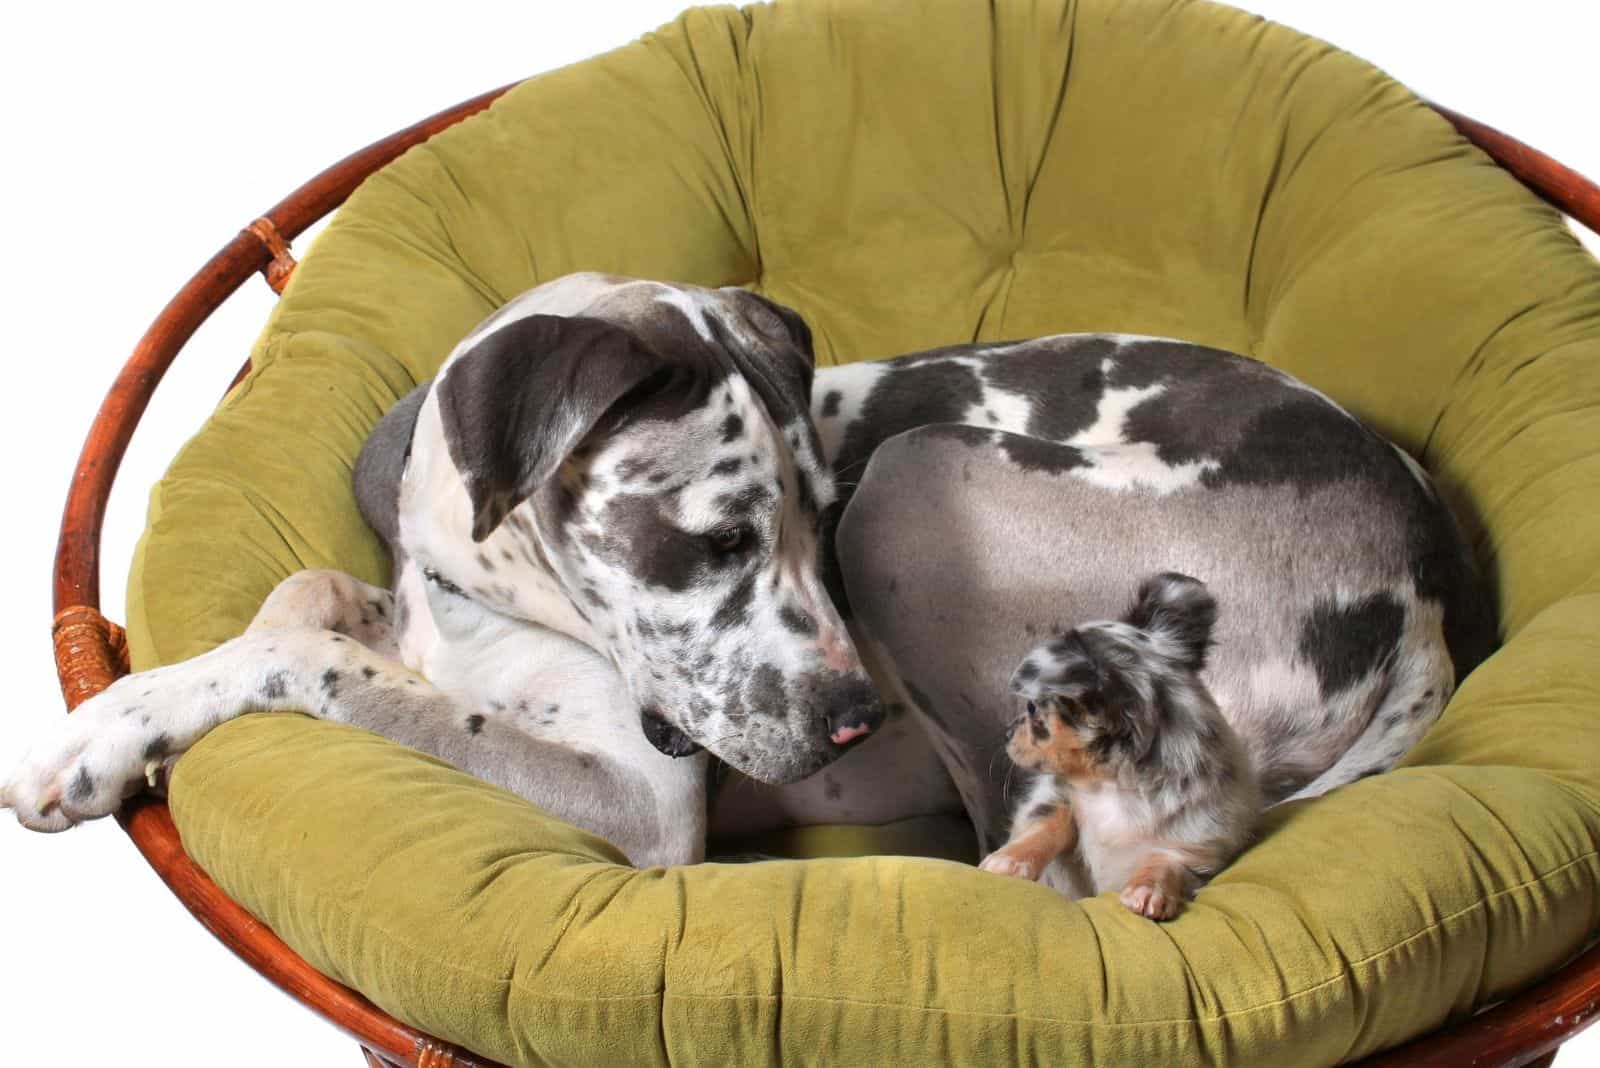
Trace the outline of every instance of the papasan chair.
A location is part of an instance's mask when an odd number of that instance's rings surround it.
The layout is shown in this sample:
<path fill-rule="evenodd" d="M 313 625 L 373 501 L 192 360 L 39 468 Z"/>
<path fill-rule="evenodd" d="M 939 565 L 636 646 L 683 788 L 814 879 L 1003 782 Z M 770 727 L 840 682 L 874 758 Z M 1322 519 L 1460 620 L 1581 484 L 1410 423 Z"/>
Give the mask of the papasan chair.
<path fill-rule="evenodd" d="M 1464 520 L 1497 596 L 1502 646 L 1463 682 L 1442 719 L 1397 771 L 1269 812 L 1263 837 L 1170 925 L 1134 918 L 1110 896 L 1077 902 L 964 864 L 961 826 L 808 829 L 777 843 L 796 860 L 632 870 L 608 844 L 438 762 L 372 735 L 294 715 L 246 716 L 212 733 L 178 763 L 168 801 L 133 800 L 118 818 L 177 896 L 251 966 L 356 1037 L 372 1065 L 796 1063 L 1489 1064 L 1544 1063 L 1600 1006 L 1600 486 L 1600 270 L 1549 205 L 1600 224 L 1600 190 L 1514 140 L 1425 103 L 1366 63 L 1287 29 L 1203 0 L 801 1 L 694 11 L 628 47 L 467 102 L 351 156 L 291 195 L 232 240 L 163 311 L 110 391 L 71 487 L 56 565 L 56 653 L 69 706 L 124 672 L 194 655 L 240 632 L 273 584 L 300 567 L 337 567 L 382 584 L 388 565 L 349 492 L 349 469 L 367 431 L 491 308 L 536 283 L 578 269 L 757 289 L 806 316 L 822 363 L 878 358 L 945 343 L 1088 330 L 1170 335 L 1260 357 L 1322 389 L 1421 458 Z M 154 384 L 200 321 L 257 269 L 283 294 L 239 380 L 157 487 L 130 577 L 126 636 L 97 613 L 98 528 L 117 463 Z M 339 210 L 296 267 L 286 243 L 336 206 Z"/>

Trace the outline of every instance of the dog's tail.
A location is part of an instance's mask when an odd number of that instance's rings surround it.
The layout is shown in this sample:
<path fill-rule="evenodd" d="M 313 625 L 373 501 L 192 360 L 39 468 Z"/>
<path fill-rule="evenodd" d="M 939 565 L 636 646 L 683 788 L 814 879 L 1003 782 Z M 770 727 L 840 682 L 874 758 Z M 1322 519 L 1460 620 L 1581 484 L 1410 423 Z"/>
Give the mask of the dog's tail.
<path fill-rule="evenodd" d="M 1391 770 L 1416 745 L 1441 714 L 1453 691 L 1455 673 L 1436 610 L 1413 604 L 1409 623 L 1395 654 L 1381 670 L 1385 676 L 1373 690 L 1372 711 L 1364 729 L 1330 767 L 1283 800 L 1309 799 L 1372 775 Z"/>

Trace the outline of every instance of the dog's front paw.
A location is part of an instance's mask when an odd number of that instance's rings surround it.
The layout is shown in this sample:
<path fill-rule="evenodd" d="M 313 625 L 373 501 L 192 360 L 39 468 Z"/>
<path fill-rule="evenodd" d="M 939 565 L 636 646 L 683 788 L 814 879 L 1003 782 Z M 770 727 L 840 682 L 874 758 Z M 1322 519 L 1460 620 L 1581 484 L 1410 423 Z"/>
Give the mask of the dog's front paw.
<path fill-rule="evenodd" d="M 1153 879 L 1130 882 L 1121 892 L 1120 901 L 1134 913 L 1159 922 L 1177 917 L 1183 905 L 1183 897 L 1181 891 L 1167 884 L 1166 880 Z"/>
<path fill-rule="evenodd" d="M 10 808 L 21 825 L 40 832 L 60 832 L 83 821 L 109 815 L 144 785 L 162 776 L 176 753 L 170 738 L 154 725 L 152 713 L 141 704 L 139 688 L 125 685 L 132 678 L 119 681 L 66 716 L 28 749 L 20 763 L 0 785 L 0 809 Z"/>
<path fill-rule="evenodd" d="M 990 854 L 982 860 L 979 866 L 981 870 L 1000 875 L 1024 879 L 1031 881 L 1037 880 L 1040 873 L 1040 866 L 1030 859 L 1007 853 L 1002 849 Z"/>

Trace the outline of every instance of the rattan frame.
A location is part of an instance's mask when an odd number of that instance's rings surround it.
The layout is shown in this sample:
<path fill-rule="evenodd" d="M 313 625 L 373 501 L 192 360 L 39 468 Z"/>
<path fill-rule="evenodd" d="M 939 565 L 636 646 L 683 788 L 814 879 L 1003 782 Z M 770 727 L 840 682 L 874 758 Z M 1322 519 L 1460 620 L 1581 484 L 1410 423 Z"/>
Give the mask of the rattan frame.
<path fill-rule="evenodd" d="M 67 496 L 55 559 L 53 636 L 57 669 L 68 712 L 129 670 L 123 630 L 99 613 L 100 534 L 112 483 L 137 423 L 165 372 L 199 326 L 256 271 L 279 293 L 295 267 L 288 243 L 343 202 L 362 180 L 419 142 L 490 105 L 510 85 L 477 96 L 374 143 L 327 168 L 245 227 L 199 270 L 157 316 L 114 381 L 88 432 Z M 499 1066 L 397 1021 L 356 992 L 321 974 L 218 888 L 183 850 L 165 801 L 137 797 L 124 806 L 116 819 L 160 877 L 198 920 L 257 972 L 355 1038 L 372 1068 L 495 1068 Z M 1505 1068 L 1548 1064 L 1560 1044 L 1600 1016 L 1600 945 L 1594 946 L 1542 981 L 1496 1007 L 1364 1062 L 1368 1065 Z M 1456 129 L 1553 206 L 1591 229 L 1600 232 L 1600 188 L 1576 172 L 1500 131 L 1441 106 L 1433 105 Z"/>

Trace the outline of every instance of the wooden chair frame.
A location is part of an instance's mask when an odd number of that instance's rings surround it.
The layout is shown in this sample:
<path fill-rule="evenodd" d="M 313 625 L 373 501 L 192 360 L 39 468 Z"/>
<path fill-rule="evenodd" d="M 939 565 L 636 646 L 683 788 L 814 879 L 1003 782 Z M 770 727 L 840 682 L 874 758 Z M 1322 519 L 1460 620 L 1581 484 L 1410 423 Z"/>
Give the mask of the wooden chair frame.
<path fill-rule="evenodd" d="M 343 202 L 365 178 L 419 142 L 490 105 L 509 85 L 465 101 L 360 150 L 320 173 L 244 228 L 199 270 L 156 317 L 113 383 L 88 433 L 67 496 L 54 566 L 54 638 L 57 669 L 68 712 L 129 670 L 123 631 L 99 613 L 100 534 L 111 486 L 131 436 L 162 376 L 198 327 L 257 270 L 278 293 L 295 267 L 288 243 Z M 257 972 L 355 1038 L 372 1068 L 497 1068 L 494 1063 L 430 1036 L 391 1017 L 356 992 L 321 974 L 218 888 L 183 850 L 165 801 L 136 797 L 116 817 L 147 861 L 197 919 Z M 1490 1010 L 1460 1021 L 1364 1062 L 1382 1068 L 1409 1066 L 1508 1068 L 1549 1064 L 1560 1044 L 1600 1016 L 1600 947 L 1598 943 L 1542 981 Z M 1600 188 L 1582 175 L 1493 128 L 1434 104 L 1457 129 L 1546 201 L 1591 229 L 1600 231 Z"/>

